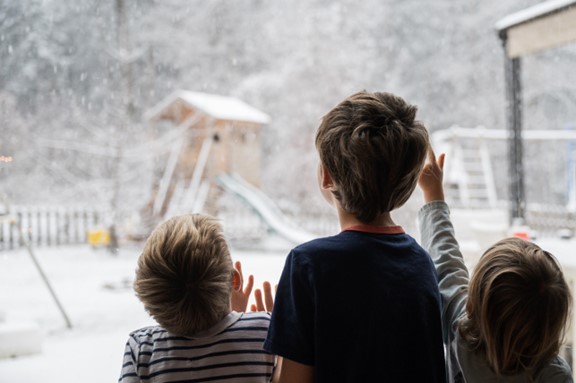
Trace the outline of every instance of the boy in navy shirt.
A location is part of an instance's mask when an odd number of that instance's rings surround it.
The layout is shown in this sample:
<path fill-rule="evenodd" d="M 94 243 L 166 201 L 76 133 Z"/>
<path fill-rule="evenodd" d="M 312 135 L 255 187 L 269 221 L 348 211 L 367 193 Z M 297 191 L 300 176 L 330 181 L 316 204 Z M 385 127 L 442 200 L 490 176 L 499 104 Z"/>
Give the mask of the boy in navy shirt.
<path fill-rule="evenodd" d="M 270 352 L 284 357 L 280 373 L 280 382 L 391 382 L 432 383 L 445 381 L 444 354 L 442 342 L 440 297 L 434 267 L 427 253 L 391 219 L 390 212 L 404 204 L 410 197 L 416 185 L 425 160 L 429 142 L 428 130 L 415 119 L 416 108 L 393 94 L 360 92 L 347 98 L 324 116 L 316 135 L 316 145 L 320 158 L 318 174 L 319 184 L 323 197 L 337 209 L 341 232 L 334 236 L 316 239 L 295 248 L 288 255 L 278 287 L 270 326 L 264 348 Z"/>

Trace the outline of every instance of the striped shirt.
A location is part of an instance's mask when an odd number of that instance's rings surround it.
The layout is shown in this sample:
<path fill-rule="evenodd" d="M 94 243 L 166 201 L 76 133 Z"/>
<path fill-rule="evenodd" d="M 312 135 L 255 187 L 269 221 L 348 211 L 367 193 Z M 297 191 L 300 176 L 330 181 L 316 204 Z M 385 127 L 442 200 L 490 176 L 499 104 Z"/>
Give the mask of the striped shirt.
<path fill-rule="evenodd" d="M 146 327 L 132 332 L 126 344 L 121 374 L 119 382 L 124 383 L 146 382 L 155 383 L 182 382 L 259 382 L 270 382 L 275 364 L 275 357 L 263 350 L 262 345 L 267 333 L 271 314 L 262 312 L 254 313 L 238 313 L 233 311 L 220 322 L 208 330 L 192 338 L 173 335 L 160 326 Z"/>

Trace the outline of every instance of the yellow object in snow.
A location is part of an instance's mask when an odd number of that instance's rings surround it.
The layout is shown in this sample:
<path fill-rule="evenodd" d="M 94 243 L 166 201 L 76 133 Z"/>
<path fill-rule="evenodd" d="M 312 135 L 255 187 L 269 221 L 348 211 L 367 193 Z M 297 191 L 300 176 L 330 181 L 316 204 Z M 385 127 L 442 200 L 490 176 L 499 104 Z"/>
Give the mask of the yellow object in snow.
<path fill-rule="evenodd" d="M 104 229 L 101 229 L 97 230 L 92 230 L 88 231 L 88 242 L 91 246 L 95 247 L 102 246 L 108 246 L 110 243 L 110 234 L 108 230 Z"/>

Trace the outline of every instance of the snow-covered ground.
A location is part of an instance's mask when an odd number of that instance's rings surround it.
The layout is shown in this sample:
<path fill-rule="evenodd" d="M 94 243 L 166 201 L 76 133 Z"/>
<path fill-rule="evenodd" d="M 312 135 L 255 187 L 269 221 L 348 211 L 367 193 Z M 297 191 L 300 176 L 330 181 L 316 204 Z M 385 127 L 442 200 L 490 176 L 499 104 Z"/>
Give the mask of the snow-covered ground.
<path fill-rule="evenodd" d="M 139 327 L 153 323 L 133 293 L 131 283 L 139 251 L 139 247 L 123 248 L 118 256 L 114 257 L 102 249 L 92 249 L 87 246 L 33 249 L 74 327 L 68 330 L 64 319 L 43 282 L 29 255 L 24 249 L 0 253 L 0 320 L 5 315 L 4 325 L 29 323 L 38 327 L 43 335 L 41 353 L 14 358 L 0 359 L 0 383 L 30 383 L 35 382 L 82 383 L 113 382 L 118 379 L 125 342 L 129 332 Z M 289 247 L 280 242 L 273 250 L 243 251 L 232 249 L 232 259 L 242 261 L 245 275 L 251 274 L 255 275 L 257 287 L 265 280 L 277 282 Z"/>

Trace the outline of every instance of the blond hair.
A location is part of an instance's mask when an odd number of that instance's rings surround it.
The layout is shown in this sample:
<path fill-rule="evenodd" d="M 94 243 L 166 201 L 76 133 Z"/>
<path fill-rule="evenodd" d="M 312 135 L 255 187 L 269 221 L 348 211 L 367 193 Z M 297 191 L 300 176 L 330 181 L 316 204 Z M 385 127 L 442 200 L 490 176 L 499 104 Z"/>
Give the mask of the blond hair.
<path fill-rule="evenodd" d="M 558 262 L 552 255 L 533 243 L 517 238 L 507 238 L 496 243 L 486 251 L 479 261 L 470 280 L 467 307 L 467 314 L 459 323 L 459 332 L 474 351 L 483 354 L 488 364 L 497 375 L 511 375 L 526 371 L 533 376 L 542 366 L 558 353 L 561 344 L 571 308 L 571 295 Z"/>
<path fill-rule="evenodd" d="M 139 258 L 134 285 L 134 290 L 148 312 L 162 327 L 175 334 L 189 336 L 213 326 L 229 312 L 230 295 L 232 286 L 233 267 L 228 248 L 221 227 L 215 218 L 209 216 L 195 214 L 175 217 L 159 225 L 149 237 Z"/>
<path fill-rule="evenodd" d="M 380 214 L 391 211 L 403 205 L 409 198 L 414 190 L 425 160 L 429 141 L 428 133 L 423 124 L 415 120 L 417 108 L 409 104 L 399 97 L 389 93 L 371 93 L 363 91 L 352 95 L 339 104 L 324 116 L 317 132 L 315 142 L 321 161 L 334 181 L 337 190 L 333 192 L 344 210 L 354 215 L 362 222 L 369 223 Z"/>

